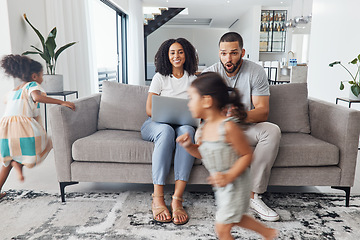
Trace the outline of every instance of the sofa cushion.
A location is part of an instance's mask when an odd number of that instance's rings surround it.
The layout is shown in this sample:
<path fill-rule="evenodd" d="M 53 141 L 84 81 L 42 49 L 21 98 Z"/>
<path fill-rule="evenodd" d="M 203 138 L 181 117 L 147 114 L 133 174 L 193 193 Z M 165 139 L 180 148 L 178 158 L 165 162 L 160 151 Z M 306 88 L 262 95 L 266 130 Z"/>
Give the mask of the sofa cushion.
<path fill-rule="evenodd" d="M 98 130 L 109 129 L 131 130 L 140 131 L 141 126 L 147 118 L 146 111 L 145 112 L 148 88 L 147 86 L 138 86 L 118 83 L 116 82 L 104 81 L 98 119 Z"/>
<path fill-rule="evenodd" d="M 152 154 L 154 145 L 153 143 L 142 140 L 141 133 L 137 131 L 107 130 L 102 130 L 96 132 L 93 134 L 75 141 L 72 146 L 72 154 L 75 161 L 111 162 L 143 163 L 151 163 Z"/>
<path fill-rule="evenodd" d="M 286 84 L 274 85 L 270 86 L 270 110 L 268 120 L 270 122 L 277 124 L 280 128 L 282 132 L 291 132 L 310 133 L 309 113 L 308 108 L 308 100 L 307 83 L 293 83 L 291 84 Z"/>
<path fill-rule="evenodd" d="M 314 137 L 308 134 L 298 133 L 283 133 L 281 139 L 280 143 L 279 150 L 276 160 L 273 166 L 276 167 L 300 167 L 323 166 L 328 166 L 337 165 L 339 162 L 339 157 L 340 155 L 338 147 L 332 144 L 325 142 Z"/>
<path fill-rule="evenodd" d="M 131 163 L 152 164 L 152 156 L 154 145 L 154 143 L 143 140 L 139 131 L 109 130 L 100 130 L 93 134 L 75 141 L 72 146 L 72 156 L 75 161 L 102 162 L 125 163 Z M 200 165 L 202 161 L 197 159 L 193 165 Z"/>

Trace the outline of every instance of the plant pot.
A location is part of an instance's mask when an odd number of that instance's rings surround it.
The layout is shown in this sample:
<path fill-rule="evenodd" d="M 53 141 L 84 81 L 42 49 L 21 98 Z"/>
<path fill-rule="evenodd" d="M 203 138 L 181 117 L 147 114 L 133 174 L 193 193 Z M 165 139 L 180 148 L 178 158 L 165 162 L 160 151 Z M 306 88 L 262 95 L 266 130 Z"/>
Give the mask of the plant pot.
<path fill-rule="evenodd" d="M 43 77 L 43 81 L 41 85 L 47 93 L 48 92 L 63 92 L 63 75 L 52 75 L 44 74 Z"/>
<path fill-rule="evenodd" d="M 350 88 L 349 93 L 349 99 L 356 100 L 360 100 L 360 93 L 358 97 L 355 96 L 351 90 Z"/>

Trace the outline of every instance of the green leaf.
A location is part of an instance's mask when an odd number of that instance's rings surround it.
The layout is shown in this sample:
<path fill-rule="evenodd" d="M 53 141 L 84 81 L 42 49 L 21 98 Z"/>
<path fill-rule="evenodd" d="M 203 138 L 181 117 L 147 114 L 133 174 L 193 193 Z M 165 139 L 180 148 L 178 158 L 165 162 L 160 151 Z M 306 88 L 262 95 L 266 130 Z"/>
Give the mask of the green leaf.
<path fill-rule="evenodd" d="M 55 53 L 56 44 L 55 42 L 55 38 L 53 37 L 48 37 L 45 43 L 45 45 L 50 56 L 53 57 L 54 57 Z"/>
<path fill-rule="evenodd" d="M 351 85 L 351 90 L 353 94 L 357 97 L 359 96 L 360 92 L 360 87 L 357 85 L 353 85 L 352 87 Z"/>
<path fill-rule="evenodd" d="M 353 81 L 348 81 L 349 84 L 355 84 L 355 82 Z"/>
<path fill-rule="evenodd" d="M 56 37 L 57 33 L 57 29 L 55 26 L 50 32 L 48 36 L 49 37 L 57 38 Z"/>
<path fill-rule="evenodd" d="M 27 51 L 21 54 L 24 55 L 35 54 L 39 54 L 39 52 L 29 51 Z"/>
<path fill-rule="evenodd" d="M 341 90 L 345 89 L 344 88 L 344 85 L 342 81 L 341 80 L 340 89 Z"/>
<path fill-rule="evenodd" d="M 41 43 L 43 47 L 44 49 L 45 47 L 45 45 L 44 38 L 40 32 L 32 25 L 28 19 L 27 18 L 25 13 L 23 16 L 26 21 L 31 27 L 35 32 L 39 38 Z"/>
<path fill-rule="evenodd" d="M 49 64 L 51 60 L 50 56 L 49 55 L 45 53 L 40 53 L 42 54 L 39 53 L 40 56 L 45 60 L 46 64 Z"/>
<path fill-rule="evenodd" d="M 360 53 L 357 57 L 360 62 Z"/>
<path fill-rule="evenodd" d="M 353 59 L 350 63 L 352 64 L 356 64 L 358 61 L 358 59 L 357 58 Z"/>
<path fill-rule="evenodd" d="M 40 53 L 43 53 L 43 51 L 42 51 L 38 48 L 32 45 L 30 46 L 35 49 Z"/>
<path fill-rule="evenodd" d="M 53 67 L 53 65 L 49 64 L 47 64 L 48 75 L 49 74 L 54 74 Z"/>
<path fill-rule="evenodd" d="M 45 45 L 48 50 L 48 52 L 51 58 L 53 58 L 55 54 L 56 43 L 55 40 L 56 35 L 57 31 L 55 26 L 49 34 L 45 43 Z"/>
<path fill-rule="evenodd" d="M 332 67 L 337 64 L 341 64 L 341 62 L 340 61 L 337 61 L 330 63 L 329 66 Z"/>
<path fill-rule="evenodd" d="M 63 46 L 56 51 L 55 56 L 55 61 L 57 61 L 57 59 L 61 53 L 63 51 L 69 47 L 75 44 L 77 42 L 72 42 L 70 43 L 69 43 Z"/>

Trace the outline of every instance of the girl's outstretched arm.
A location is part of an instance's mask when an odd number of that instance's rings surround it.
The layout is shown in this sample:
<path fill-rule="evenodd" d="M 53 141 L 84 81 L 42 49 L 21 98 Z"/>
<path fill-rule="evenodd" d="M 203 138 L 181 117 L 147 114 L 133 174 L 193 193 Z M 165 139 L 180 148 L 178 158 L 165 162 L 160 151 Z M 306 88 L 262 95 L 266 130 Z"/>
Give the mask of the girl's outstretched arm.
<path fill-rule="evenodd" d="M 57 99 L 45 96 L 41 94 L 41 91 L 37 90 L 30 92 L 32 98 L 34 102 L 37 102 L 51 104 L 57 104 L 68 107 L 69 108 L 73 110 L 75 110 L 75 104 L 71 102 L 65 101 L 64 101 Z"/>
<path fill-rule="evenodd" d="M 225 124 L 226 136 L 226 140 L 234 149 L 240 157 L 229 170 L 228 172 L 224 173 L 216 173 L 211 175 L 208 179 L 210 184 L 216 186 L 223 187 L 232 182 L 246 170 L 250 166 L 252 159 L 252 155 L 253 151 L 248 142 L 244 133 L 237 123 L 230 121 Z"/>
<path fill-rule="evenodd" d="M 187 152 L 191 155 L 199 159 L 201 159 L 202 158 L 200 153 L 198 149 L 199 145 L 197 144 L 192 143 L 189 133 L 185 133 L 177 138 L 176 141 L 177 142 L 183 147 L 184 147 Z"/>

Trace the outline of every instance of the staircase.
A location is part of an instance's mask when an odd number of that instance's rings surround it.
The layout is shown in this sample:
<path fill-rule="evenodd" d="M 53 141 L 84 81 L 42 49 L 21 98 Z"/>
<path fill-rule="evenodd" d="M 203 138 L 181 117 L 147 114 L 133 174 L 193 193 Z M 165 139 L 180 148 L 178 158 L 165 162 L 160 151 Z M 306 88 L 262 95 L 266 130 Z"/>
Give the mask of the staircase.
<path fill-rule="evenodd" d="M 147 45 L 147 36 L 148 36 L 167 22 L 173 18 L 186 8 L 158 8 L 159 11 L 156 11 L 156 13 L 146 14 L 144 14 L 144 36 L 145 64 L 145 81 L 148 81 L 147 76 Z"/>
<path fill-rule="evenodd" d="M 156 13 L 148 14 L 144 14 L 144 38 L 145 38 L 153 32 L 159 28 L 178 14 L 185 9 L 183 8 L 159 8 L 160 12 Z"/>

